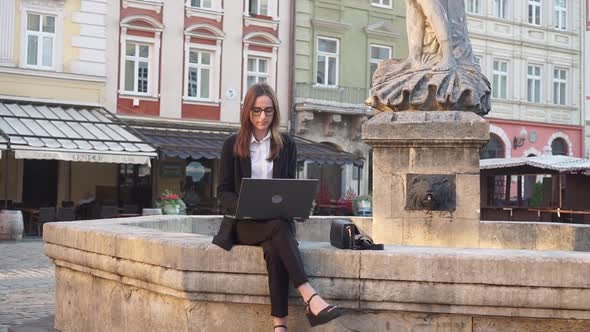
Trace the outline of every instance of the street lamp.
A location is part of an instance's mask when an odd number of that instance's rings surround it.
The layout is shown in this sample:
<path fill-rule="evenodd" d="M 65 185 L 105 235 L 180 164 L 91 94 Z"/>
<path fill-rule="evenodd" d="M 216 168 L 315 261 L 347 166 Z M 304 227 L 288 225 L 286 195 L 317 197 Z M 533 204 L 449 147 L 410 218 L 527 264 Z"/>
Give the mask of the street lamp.
<path fill-rule="evenodd" d="M 523 127 L 520 132 L 520 135 L 513 138 L 513 147 L 515 150 L 523 146 L 526 140 L 527 134 L 527 132 L 525 128 Z"/>

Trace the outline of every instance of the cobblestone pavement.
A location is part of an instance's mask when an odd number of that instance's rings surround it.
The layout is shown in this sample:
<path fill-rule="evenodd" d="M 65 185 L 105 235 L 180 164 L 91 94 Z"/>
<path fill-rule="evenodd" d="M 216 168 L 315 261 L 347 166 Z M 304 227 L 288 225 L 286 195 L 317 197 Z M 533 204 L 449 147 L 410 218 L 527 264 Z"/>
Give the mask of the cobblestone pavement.
<path fill-rule="evenodd" d="M 43 241 L 39 238 L 26 238 L 21 241 L 0 241 L 0 332 L 5 332 L 9 326 L 17 325 L 30 320 L 49 316 L 54 314 L 55 286 L 54 268 L 43 252 Z"/>

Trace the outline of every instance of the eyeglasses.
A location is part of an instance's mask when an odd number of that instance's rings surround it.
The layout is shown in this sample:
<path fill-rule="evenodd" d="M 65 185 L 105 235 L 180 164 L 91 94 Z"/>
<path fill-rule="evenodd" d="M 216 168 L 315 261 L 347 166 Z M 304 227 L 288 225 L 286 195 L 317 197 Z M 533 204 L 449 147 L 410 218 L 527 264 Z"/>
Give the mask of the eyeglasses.
<path fill-rule="evenodd" d="M 268 116 L 273 116 L 275 111 L 274 107 L 268 107 L 263 109 L 258 107 L 253 107 L 251 110 L 252 114 L 259 117 L 264 110 L 265 115 Z"/>

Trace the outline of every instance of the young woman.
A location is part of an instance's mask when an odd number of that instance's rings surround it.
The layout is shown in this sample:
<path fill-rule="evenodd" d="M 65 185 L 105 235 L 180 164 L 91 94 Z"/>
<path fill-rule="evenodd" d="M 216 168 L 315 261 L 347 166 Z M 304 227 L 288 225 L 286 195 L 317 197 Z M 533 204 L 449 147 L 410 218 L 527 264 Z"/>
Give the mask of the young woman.
<path fill-rule="evenodd" d="M 231 215 L 235 213 L 242 177 L 263 178 L 295 178 L 297 158 L 297 151 L 294 141 L 288 136 L 279 132 L 280 114 L 276 95 L 270 86 L 264 83 L 259 83 L 252 86 L 245 96 L 241 113 L 241 127 L 237 134 L 232 135 L 225 141 L 222 152 L 217 196 L 221 204 L 222 214 Z M 324 324 L 341 315 L 342 309 L 328 304 L 318 295 L 308 282 L 294 235 L 295 229 L 293 221 L 277 219 L 262 221 L 242 221 L 225 217 L 213 243 L 229 251 L 234 244 L 262 246 L 267 267 L 274 331 L 286 331 L 288 308 L 288 286 L 290 280 L 307 304 L 306 311 L 307 318 L 312 326 Z"/>

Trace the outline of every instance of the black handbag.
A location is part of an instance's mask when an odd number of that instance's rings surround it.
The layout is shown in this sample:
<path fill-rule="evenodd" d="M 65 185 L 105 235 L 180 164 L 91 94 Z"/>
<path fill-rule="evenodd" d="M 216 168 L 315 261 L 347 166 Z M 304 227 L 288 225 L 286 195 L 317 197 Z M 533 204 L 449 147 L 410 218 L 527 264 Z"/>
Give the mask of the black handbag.
<path fill-rule="evenodd" d="M 369 236 L 361 234 L 356 225 L 348 220 L 342 219 L 336 219 L 332 221 L 330 232 L 330 242 L 332 246 L 342 249 L 361 250 L 384 250 L 383 244 L 375 244 Z"/>

